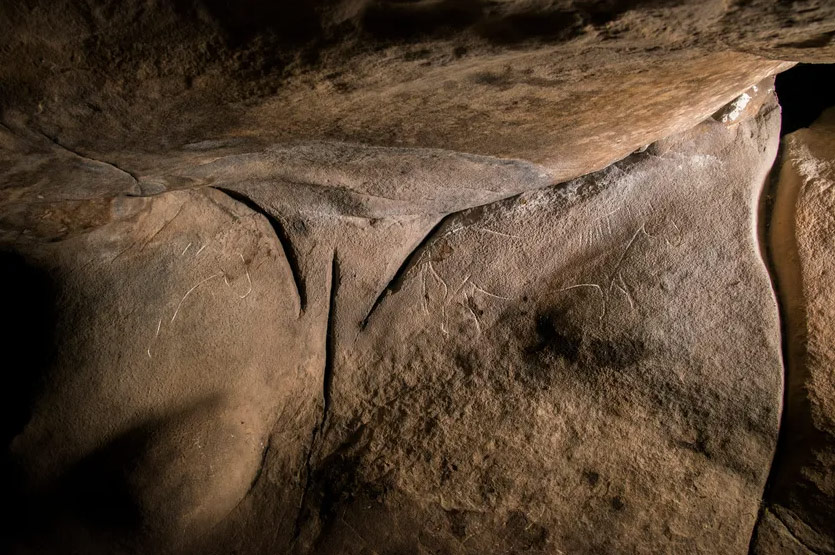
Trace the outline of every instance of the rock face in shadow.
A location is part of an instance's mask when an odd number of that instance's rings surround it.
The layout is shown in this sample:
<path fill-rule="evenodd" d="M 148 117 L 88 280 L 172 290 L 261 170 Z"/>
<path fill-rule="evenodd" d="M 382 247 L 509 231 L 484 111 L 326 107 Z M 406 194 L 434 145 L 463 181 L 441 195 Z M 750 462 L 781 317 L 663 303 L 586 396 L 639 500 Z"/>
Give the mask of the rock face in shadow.
<path fill-rule="evenodd" d="M 353 145 L 442 150 L 533 162 L 555 183 L 595 171 L 660 138 L 690 128 L 752 84 L 790 66 L 782 61 L 835 61 L 835 8 L 825 0 L 797 2 L 698 0 L 667 2 L 652 0 L 530 2 L 350 0 L 270 3 L 199 0 L 116 6 L 111 2 L 38 1 L 23 3 L 6 0 L 0 13 L 4 47 L 0 49 L 1 201 L 86 198 L 129 193 L 143 195 L 203 184 L 174 176 L 226 156 L 257 153 L 277 145 L 289 152 L 298 170 L 290 181 L 305 186 L 352 188 L 320 170 L 340 161 L 326 156 L 307 160 L 310 144 L 328 143 L 331 150 Z M 112 179 L 85 181 L 71 178 L 80 165 L 92 166 Z M 363 181 L 380 180 L 372 171 Z"/>
<path fill-rule="evenodd" d="M 757 523 L 751 546 L 751 552 L 758 553 L 789 555 L 810 555 L 816 552 L 811 551 L 789 531 L 783 521 L 767 508 L 764 508 Z"/>
<path fill-rule="evenodd" d="M 4 422 L 16 422 L 4 458 L 5 513 L 18 517 L 2 535 L 26 550 L 96 552 L 180 552 L 252 504 L 251 488 L 281 484 L 273 498 L 272 531 L 290 541 L 306 447 L 320 408 L 317 404 L 322 353 L 321 338 L 300 312 L 298 292 L 282 245 L 267 220 L 219 191 L 169 193 L 155 198 L 29 206 L 26 212 L 4 214 L 1 245 L 15 254 L 3 255 L 3 274 L 18 285 L 4 294 L 25 294 L 19 312 L 3 315 L 12 319 L 32 308 L 40 319 L 39 304 L 51 300 L 51 330 L 24 328 L 10 347 L 21 355 L 4 368 L 5 380 L 33 383 L 6 394 L 29 397 L 28 414 L 5 414 L 16 406 L 4 403 Z"/>
<path fill-rule="evenodd" d="M 835 111 L 830 109 L 808 129 L 802 129 L 784 137 L 771 231 L 774 260 L 785 318 L 787 354 L 787 385 L 786 410 L 780 448 L 776 458 L 773 478 L 766 499 L 769 518 L 780 522 L 775 525 L 788 542 L 798 543 L 814 553 L 835 553 L 835 523 L 831 517 L 835 512 L 835 390 L 833 332 L 835 328 L 835 296 L 831 284 L 831 276 L 835 270 L 835 249 L 831 246 L 835 226 Z M 783 553 L 767 543 L 757 542 L 754 553 Z M 765 521 L 760 527 L 771 526 Z"/>

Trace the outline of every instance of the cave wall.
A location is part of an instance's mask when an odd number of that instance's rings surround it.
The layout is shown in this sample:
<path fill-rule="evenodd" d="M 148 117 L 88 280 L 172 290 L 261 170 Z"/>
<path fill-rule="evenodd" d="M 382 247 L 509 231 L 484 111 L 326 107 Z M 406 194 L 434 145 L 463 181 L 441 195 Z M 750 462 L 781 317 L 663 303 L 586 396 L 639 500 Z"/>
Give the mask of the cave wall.
<path fill-rule="evenodd" d="M 825 1 L 394 1 L 338 0 L 291 3 L 187 1 L 6 2 L 0 8 L 0 230 L 4 371 L 2 482 L 6 491 L 3 548 L 16 553 L 285 553 L 833 553 L 831 318 L 827 276 L 831 269 L 832 114 L 783 138 L 773 76 L 800 62 L 835 63 L 835 6 Z"/>

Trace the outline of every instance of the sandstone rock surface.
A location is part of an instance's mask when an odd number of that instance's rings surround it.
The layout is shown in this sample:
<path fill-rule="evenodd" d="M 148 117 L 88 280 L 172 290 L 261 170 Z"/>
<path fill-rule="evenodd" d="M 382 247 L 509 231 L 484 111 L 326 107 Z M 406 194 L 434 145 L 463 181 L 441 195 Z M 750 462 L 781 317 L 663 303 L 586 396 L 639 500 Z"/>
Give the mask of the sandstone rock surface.
<path fill-rule="evenodd" d="M 669 551 L 742 553 L 747 549 L 775 444 L 782 392 L 777 311 L 756 239 L 755 215 L 761 186 L 775 154 L 779 115 L 771 97 L 757 115 L 750 113 L 727 125 L 711 119 L 597 174 L 451 214 L 383 212 L 373 217 L 323 209 L 303 210 L 282 188 L 241 182 L 227 194 L 207 188 L 142 198 L 15 205 L 3 213 L 1 241 L 24 277 L 9 282 L 13 291 L 40 275 L 59 315 L 43 342 L 57 347 L 40 361 L 45 380 L 30 387 L 36 398 L 32 415 L 21 414 L 4 466 L 15 495 L 7 501 L 25 506 L 12 535 L 18 552 L 27 553 L 65 544 L 87 552 L 260 553 L 394 553 L 427 550 L 443 553 Z M 16 313 L 24 320 L 29 305 L 21 299 Z"/>
<path fill-rule="evenodd" d="M 604 0 L 319 0 L 295 2 L 0 0 L 0 260 L 2 383 L 2 485 L 0 552 L 227 554 L 294 553 L 835 553 L 832 343 L 835 301 L 826 280 L 832 269 L 835 113 L 787 139 L 769 240 L 780 287 L 789 370 L 784 397 L 779 312 L 760 246 L 760 193 L 777 151 L 780 120 L 771 77 L 797 61 L 835 62 L 835 4 L 827 0 Z"/>
<path fill-rule="evenodd" d="M 835 251 L 832 240 L 835 229 L 835 111 L 829 110 L 809 128 L 797 131 L 785 137 L 771 230 L 774 261 L 784 308 L 787 350 L 787 388 L 786 411 L 779 452 L 775 460 L 775 470 L 766 500 L 771 517 L 779 520 L 785 533 L 795 542 L 816 553 L 835 553 L 835 434 L 835 308 L 835 293 L 832 288 L 832 276 L 835 271 Z M 757 546 L 756 553 L 780 553 L 764 543 Z"/>
<path fill-rule="evenodd" d="M 341 162 L 326 152 L 357 145 L 452 151 L 536 163 L 553 184 L 594 171 L 655 140 L 691 127 L 764 77 L 790 67 L 780 60 L 834 61 L 835 7 L 825 0 L 806 0 L 789 6 L 767 0 L 726 2 L 719 0 L 588 2 L 387 1 L 353 0 L 275 3 L 242 2 L 231 5 L 210 0 L 115 7 L 109 2 L 37 1 L 22 3 L 7 0 L 0 11 L 0 27 L 6 40 L 0 51 L 0 122 L 4 125 L 0 167 L 4 186 L 0 200 L 86 198 L 109 193 L 145 195 L 195 184 L 172 176 L 225 156 L 258 153 L 276 146 L 288 152 L 297 170 L 290 181 L 324 187 L 351 187 L 320 172 Z M 110 171 L 113 182 L 109 187 L 70 178 L 79 164 Z M 305 158 L 311 143 L 325 149 L 312 160 Z M 380 172 L 361 174 L 365 181 L 379 181 Z M 36 171 L 49 162 L 50 172 Z"/>
<path fill-rule="evenodd" d="M 760 116 L 729 127 L 711 121 L 595 175 L 447 217 L 407 260 L 365 320 L 337 321 L 330 413 L 309 510 L 322 526 L 309 536 L 309 550 L 319 553 L 399 552 L 410 549 L 463 553 L 530 551 L 540 553 L 663 552 L 746 553 L 776 442 L 782 392 L 777 307 L 758 245 L 755 219 L 761 187 L 775 155 L 780 116 L 773 103 Z"/>
<path fill-rule="evenodd" d="M 807 548 L 793 535 L 782 521 L 766 507 L 760 515 L 751 545 L 751 552 L 758 553 L 789 555 L 810 555 L 814 553 Z"/>

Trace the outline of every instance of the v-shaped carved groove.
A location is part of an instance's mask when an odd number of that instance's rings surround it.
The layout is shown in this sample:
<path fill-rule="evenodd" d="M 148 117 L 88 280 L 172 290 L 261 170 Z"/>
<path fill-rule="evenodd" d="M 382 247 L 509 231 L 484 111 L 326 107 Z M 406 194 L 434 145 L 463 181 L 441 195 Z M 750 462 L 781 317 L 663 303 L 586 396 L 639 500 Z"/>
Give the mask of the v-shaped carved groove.
<path fill-rule="evenodd" d="M 307 297 L 305 284 L 301 275 L 298 255 L 293 246 L 293 244 L 280 221 L 249 197 L 239 192 L 220 187 L 210 187 L 223 193 L 265 217 L 273 230 L 283 250 L 289 265 L 294 285 L 296 289 L 299 300 L 300 308 L 300 313 L 304 313 L 307 305 Z"/>
<path fill-rule="evenodd" d="M 360 325 L 360 329 L 364 330 L 367 326 L 372 315 L 385 298 L 389 293 L 398 291 L 401 285 L 407 271 L 418 263 L 419 254 L 448 219 L 456 215 L 460 214 L 460 212 L 454 212 L 443 217 L 434 225 L 414 248 L 405 257 L 396 271 L 382 289 L 372 304 Z"/>

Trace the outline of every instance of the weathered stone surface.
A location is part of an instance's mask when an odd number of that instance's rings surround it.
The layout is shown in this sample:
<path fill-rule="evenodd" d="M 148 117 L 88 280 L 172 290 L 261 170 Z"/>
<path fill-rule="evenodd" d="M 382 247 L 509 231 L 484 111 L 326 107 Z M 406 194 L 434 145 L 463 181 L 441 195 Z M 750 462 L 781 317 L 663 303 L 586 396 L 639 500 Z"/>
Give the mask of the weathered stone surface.
<path fill-rule="evenodd" d="M 417 201 L 412 212 L 384 208 L 374 217 L 320 204 L 307 210 L 283 189 L 254 179 L 232 184 L 229 196 L 214 190 L 170 192 L 148 199 L 15 203 L 3 212 L 0 241 L 19 258 L 3 260 L 8 290 L 24 292 L 8 323 L 52 321 L 28 317 L 33 295 L 58 314 L 54 329 L 37 330 L 47 354 L 25 368 L 43 369 L 43 384 L 24 384 L 37 400 L 5 404 L 17 423 L 3 477 L 16 487 L 6 503 L 24 507 L 8 535 L 24 553 L 66 545 L 88 552 L 302 553 L 409 552 L 421 549 L 452 553 L 649 551 L 742 552 L 747 548 L 776 438 L 781 389 L 776 309 L 757 249 L 754 219 L 760 185 L 775 153 L 778 115 L 771 97 L 758 115 L 744 111 L 731 123 L 709 121 L 592 176 L 446 216 Z M 77 175 L 99 179 L 96 165 L 84 163 Z M 16 334 L 24 350 L 31 325 Z"/>
<path fill-rule="evenodd" d="M 833 387 L 828 373 L 831 296 L 825 288 L 830 223 L 831 122 L 790 138 L 773 237 L 792 332 L 787 427 L 764 507 L 759 505 L 776 441 L 782 394 L 776 306 L 758 250 L 756 216 L 760 188 L 775 153 L 778 119 L 769 76 L 798 61 L 835 61 L 835 5 L 825 0 L 531 1 L 335 0 L 276 4 L 206 0 L 140 3 L 0 0 L 0 287 L 5 297 L 1 350 L 11 363 L 3 378 L 3 506 L 15 514 L 0 532 L 0 551 L 121 553 L 686 552 L 832 552 Z"/>
<path fill-rule="evenodd" d="M 335 321 L 332 390 L 325 435 L 304 510 L 314 526 L 300 534 L 302 549 L 320 553 L 399 552 L 413 550 L 462 553 L 535 552 L 746 552 L 776 441 L 782 390 L 777 308 L 757 243 L 755 217 L 761 187 L 775 154 L 779 117 L 772 100 L 761 116 L 727 127 L 713 121 L 653 146 L 646 152 L 593 176 L 447 217 L 405 262 L 368 316 Z"/>
<path fill-rule="evenodd" d="M 13 299 L 4 307 L 3 340 L 10 366 L 4 368 L 3 408 L 4 444 L 13 438 L 3 469 L 4 513 L 18 517 L 2 535 L 28 552 L 181 552 L 258 500 L 247 494 L 254 485 L 276 484 L 270 502 L 282 508 L 294 507 L 300 498 L 307 445 L 319 413 L 318 400 L 325 342 L 315 314 L 301 315 L 296 285 L 283 249 L 267 220 L 218 191 L 169 193 L 149 199 L 30 205 L 26 213 L 3 214 L 3 288 Z M 283 520 L 275 513 L 269 532 L 287 543 L 293 535 L 294 510 Z M 30 313 L 44 302 L 48 312 Z"/>
<path fill-rule="evenodd" d="M 5 2 L 0 14 L 4 43 L 0 51 L 0 120 L 14 139 L 5 138 L 0 157 L 2 200 L 84 198 L 103 194 L 100 184 L 87 184 L 55 170 L 36 172 L 45 161 L 20 155 L 49 149 L 73 171 L 80 164 L 113 169 L 112 194 L 149 194 L 196 184 L 172 177 L 224 156 L 257 153 L 277 147 L 296 161 L 292 183 L 345 188 L 376 194 L 392 186 L 334 182 L 320 171 L 341 161 L 322 153 L 308 161 L 309 144 L 332 143 L 324 150 L 356 145 L 445 150 L 537 163 L 553 183 L 594 171 L 659 138 L 691 127 L 759 80 L 789 66 L 779 60 L 835 61 L 835 6 L 824 0 L 791 3 L 710 0 L 591 2 L 381 1 L 349 0 L 296 3 L 224 3 L 208 0 L 115 7 L 108 2 Z M 381 175 L 369 171 L 360 181 L 377 181 Z M 137 177 L 135 183 L 113 165 Z M 313 184 L 300 178 L 316 174 Z M 62 147 L 81 155 L 73 159 Z"/>
<path fill-rule="evenodd" d="M 808 549 L 794 537 L 776 515 L 765 508 L 757 524 L 754 537 L 752 539 L 752 547 L 751 552 L 757 554 L 790 555 L 810 555 L 814 553 Z"/>
<path fill-rule="evenodd" d="M 785 137 L 771 230 L 773 256 L 786 323 L 787 365 L 787 388 L 786 411 L 780 447 L 775 463 L 773 481 L 766 499 L 770 511 L 779 517 L 788 533 L 814 553 L 835 553 L 835 386 L 834 368 L 835 362 L 835 294 L 831 285 L 835 264 L 835 249 L 831 240 L 835 234 L 835 111 L 829 110 L 810 128 L 797 131 Z M 765 542 L 759 542 L 756 553 L 776 553 L 781 552 Z"/>

